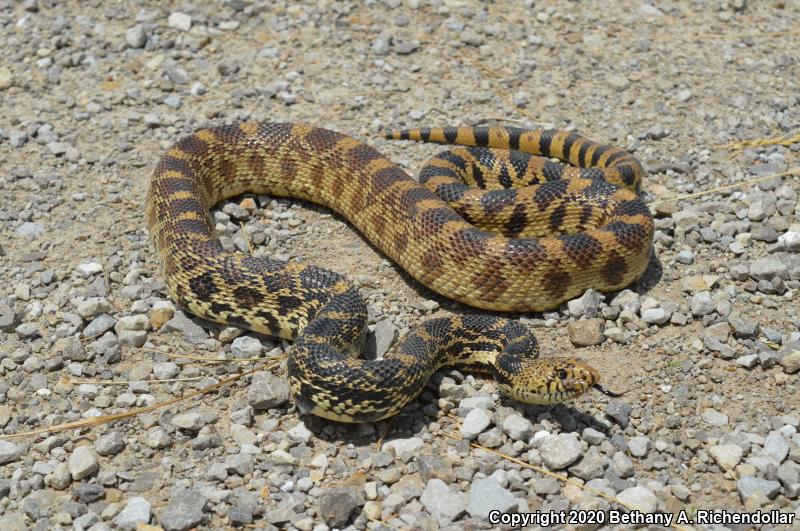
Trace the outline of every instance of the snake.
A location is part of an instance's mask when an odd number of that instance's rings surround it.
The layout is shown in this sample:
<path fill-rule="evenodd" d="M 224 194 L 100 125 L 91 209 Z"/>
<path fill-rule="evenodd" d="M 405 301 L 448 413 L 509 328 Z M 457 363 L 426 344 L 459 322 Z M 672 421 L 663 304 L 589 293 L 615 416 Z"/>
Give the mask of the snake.
<path fill-rule="evenodd" d="M 242 122 L 201 129 L 179 141 L 162 155 L 152 174 L 144 211 L 169 296 L 181 307 L 202 318 L 293 341 L 285 364 L 289 387 L 299 411 L 339 422 L 373 422 L 394 416 L 421 393 L 434 372 L 445 367 L 492 373 L 501 393 L 527 404 L 551 404 L 574 398 L 593 388 L 618 397 L 600 384 L 599 372 L 578 357 L 539 357 L 539 345 L 528 327 L 508 316 L 483 312 L 432 318 L 414 327 L 379 359 L 362 358 L 368 322 L 367 308 L 355 285 L 343 275 L 319 266 L 224 250 L 215 232 L 210 209 L 221 201 L 247 193 L 304 200 L 326 207 L 342 216 L 370 242 L 417 281 L 434 292 L 474 308 L 499 312 L 540 312 L 556 308 L 590 289 L 615 292 L 640 278 L 650 259 L 654 225 L 648 208 L 637 195 L 644 171 L 637 158 L 623 149 L 600 144 L 571 131 L 494 126 L 428 127 L 388 131 L 385 138 L 451 144 L 450 149 L 428 160 L 416 180 L 373 147 L 348 135 L 301 123 Z"/>

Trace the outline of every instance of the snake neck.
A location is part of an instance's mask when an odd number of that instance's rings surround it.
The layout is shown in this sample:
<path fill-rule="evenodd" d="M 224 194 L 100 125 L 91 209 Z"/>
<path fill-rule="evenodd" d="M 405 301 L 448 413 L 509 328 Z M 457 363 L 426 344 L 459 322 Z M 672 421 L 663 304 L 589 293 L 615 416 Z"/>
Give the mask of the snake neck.
<path fill-rule="evenodd" d="M 473 315 L 432 319 L 411 330 L 381 359 L 373 360 L 355 359 L 351 353 L 333 347 L 328 338 L 338 333 L 338 319 L 329 320 L 325 308 L 297 339 L 291 351 L 287 365 L 290 384 L 296 402 L 301 410 L 333 420 L 347 422 L 372 422 L 393 416 L 422 392 L 428 380 L 436 370 L 447 367 L 473 371 L 492 372 L 502 360 L 526 358 L 533 359 L 539 354 L 536 340 L 524 326 L 504 318 Z"/>

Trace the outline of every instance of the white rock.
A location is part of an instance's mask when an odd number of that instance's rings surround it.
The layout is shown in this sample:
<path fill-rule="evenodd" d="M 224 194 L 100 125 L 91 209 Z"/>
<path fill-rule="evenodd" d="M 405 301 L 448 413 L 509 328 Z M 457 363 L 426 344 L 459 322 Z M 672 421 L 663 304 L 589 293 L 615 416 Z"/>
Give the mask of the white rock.
<path fill-rule="evenodd" d="M 119 332 L 124 330 L 133 331 L 144 331 L 148 329 L 150 325 L 149 318 L 145 315 L 137 315 L 123 316 L 117 321 L 114 327 L 115 331 Z"/>
<path fill-rule="evenodd" d="M 469 498 L 467 510 L 472 517 L 484 520 L 488 519 L 489 513 L 495 509 L 503 513 L 515 511 L 518 506 L 518 501 L 511 492 L 501 486 L 495 478 L 489 478 L 476 480 L 472 482 L 469 492 Z"/>
<path fill-rule="evenodd" d="M 80 446 L 71 453 L 68 464 L 70 473 L 74 481 L 78 481 L 94 474 L 99 468 L 98 456 L 92 448 L 88 446 Z"/>
<path fill-rule="evenodd" d="M 742 500 L 745 501 L 749 498 L 758 494 L 761 494 L 771 499 L 775 497 L 780 491 L 781 484 L 776 481 L 767 480 L 750 476 L 742 476 L 737 483 L 737 489 Z"/>
<path fill-rule="evenodd" d="M 77 392 L 80 397 L 92 400 L 97 397 L 99 393 L 99 389 L 96 385 L 90 384 L 82 384 L 78 386 Z"/>
<path fill-rule="evenodd" d="M 295 442 L 304 444 L 308 442 L 313 434 L 305 425 L 302 421 L 288 430 L 287 433 L 291 439 Z"/>
<path fill-rule="evenodd" d="M 0 464 L 9 463 L 18 460 L 21 456 L 23 451 L 21 446 L 13 443 L 13 442 L 5 440 L 0 440 Z"/>
<path fill-rule="evenodd" d="M 244 445 L 251 445 L 257 443 L 257 438 L 255 434 L 246 427 L 239 424 L 231 424 L 230 428 L 231 436 L 235 442 L 241 446 Z"/>
<path fill-rule="evenodd" d="M 763 446 L 765 454 L 779 463 L 783 462 L 789 454 L 790 446 L 788 442 L 778 430 L 769 433 L 765 439 Z"/>
<path fill-rule="evenodd" d="M 439 478 L 432 478 L 428 482 L 419 500 L 432 516 L 437 519 L 439 526 L 445 527 L 465 512 L 467 505 L 467 494 L 453 490 Z"/>
<path fill-rule="evenodd" d="M 103 267 L 101 263 L 95 262 L 88 262 L 80 264 L 76 267 L 76 271 L 81 277 L 87 278 L 102 271 Z"/>
<path fill-rule="evenodd" d="M 236 357 L 240 359 L 249 358 L 255 358 L 261 355 L 263 347 L 259 340 L 250 336 L 241 336 L 234 340 L 231 345 L 231 350 Z"/>
<path fill-rule="evenodd" d="M 141 48 L 145 46 L 147 40 L 147 36 L 146 32 L 144 28 L 140 23 L 128 29 L 125 33 L 125 37 L 126 41 L 131 48 Z"/>
<path fill-rule="evenodd" d="M 750 355 L 745 355 L 738 358 L 735 361 L 736 364 L 746 368 L 751 369 L 758 363 L 758 354 L 748 354 Z"/>
<path fill-rule="evenodd" d="M 713 409 L 707 409 L 701 414 L 701 419 L 708 424 L 715 426 L 722 427 L 727 426 L 728 422 L 728 416 Z"/>
<path fill-rule="evenodd" d="M 153 373 L 155 377 L 160 380 L 172 379 L 179 373 L 180 369 L 176 363 L 172 362 L 157 362 L 153 364 Z"/>
<path fill-rule="evenodd" d="M 117 515 L 114 519 L 114 522 L 118 528 L 125 530 L 137 529 L 138 524 L 147 524 L 151 516 L 151 505 L 145 498 L 137 496 L 131 498 L 123 509 Z"/>
<path fill-rule="evenodd" d="M 470 411 L 462 423 L 460 431 L 462 438 L 470 440 L 475 438 L 489 426 L 491 422 L 491 417 L 485 409 L 476 408 Z"/>
<path fill-rule="evenodd" d="M 619 493 L 617 497 L 623 504 L 644 513 L 651 513 L 655 512 L 658 506 L 658 498 L 648 489 L 643 487 L 637 486 L 625 490 Z"/>
<path fill-rule="evenodd" d="M 8 68 L 4 67 L 0 67 L 0 91 L 5 90 L 12 86 L 14 82 L 13 74 Z"/>
<path fill-rule="evenodd" d="M 647 455 L 652 446 L 652 442 L 649 438 L 641 436 L 629 438 L 628 444 L 629 450 L 631 454 L 636 457 L 643 457 Z"/>
<path fill-rule="evenodd" d="M 502 428 L 514 441 L 527 441 L 533 434 L 533 424 L 527 419 L 517 414 L 512 414 L 503 419 Z"/>
<path fill-rule="evenodd" d="M 116 310 L 111 303 L 105 297 L 91 297 L 84 300 L 77 305 L 77 313 L 83 318 L 88 319 L 103 313 L 112 313 Z"/>
<path fill-rule="evenodd" d="M 494 400 L 489 396 L 481 395 L 479 396 L 470 397 L 462 399 L 459 403 L 459 408 L 463 413 L 467 413 L 476 408 L 483 409 L 493 409 L 495 405 Z"/>
<path fill-rule="evenodd" d="M 642 310 L 641 317 L 643 321 L 649 324 L 658 324 L 658 325 L 666 323 L 669 319 L 670 315 L 667 311 L 662 308 L 658 307 L 659 308 L 650 308 Z"/>
<path fill-rule="evenodd" d="M 272 452 L 270 456 L 273 462 L 277 465 L 285 464 L 292 465 L 296 465 L 298 462 L 297 458 L 296 458 L 287 452 L 279 449 Z"/>
<path fill-rule="evenodd" d="M 743 455 L 743 451 L 741 447 L 735 444 L 724 444 L 720 445 L 716 445 L 709 448 L 709 452 L 720 467 L 724 470 L 733 470 L 739 463 Z"/>
<path fill-rule="evenodd" d="M 421 450 L 424 444 L 422 439 L 418 437 L 413 437 L 405 439 L 396 439 L 384 443 L 382 447 L 382 451 L 388 451 L 393 448 L 396 456 L 405 462 L 406 462 L 413 458 L 419 450 Z"/>
<path fill-rule="evenodd" d="M 192 25 L 192 19 L 189 15 L 179 12 L 173 12 L 168 19 L 168 23 L 169 27 L 176 29 L 180 31 L 189 31 Z"/>
<path fill-rule="evenodd" d="M 552 470 L 559 470 L 567 467 L 574 463 L 580 456 L 582 452 L 581 444 L 577 437 L 573 434 L 559 434 L 547 438 L 541 443 L 540 452 L 545 465 Z"/>
<path fill-rule="evenodd" d="M 785 247 L 788 251 L 793 252 L 800 252 L 800 232 L 789 231 L 785 233 L 779 237 L 778 242 Z"/>

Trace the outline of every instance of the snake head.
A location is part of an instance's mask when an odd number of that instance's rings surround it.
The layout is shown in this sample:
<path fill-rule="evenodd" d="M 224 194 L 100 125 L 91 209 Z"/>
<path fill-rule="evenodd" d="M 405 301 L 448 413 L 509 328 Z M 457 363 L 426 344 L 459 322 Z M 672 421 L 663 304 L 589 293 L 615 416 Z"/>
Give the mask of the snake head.
<path fill-rule="evenodd" d="M 553 404 L 578 397 L 593 387 L 609 394 L 606 390 L 599 385 L 600 377 L 599 372 L 581 359 L 562 357 L 558 358 L 516 359 L 513 368 L 501 363 L 495 366 L 495 378 L 501 391 L 511 398 L 523 403 L 543 405 Z"/>

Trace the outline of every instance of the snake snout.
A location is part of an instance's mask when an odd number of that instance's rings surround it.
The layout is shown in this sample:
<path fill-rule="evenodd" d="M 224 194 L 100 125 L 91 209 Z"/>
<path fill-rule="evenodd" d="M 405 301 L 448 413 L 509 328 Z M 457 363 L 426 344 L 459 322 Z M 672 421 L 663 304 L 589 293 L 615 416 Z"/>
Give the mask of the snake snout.
<path fill-rule="evenodd" d="M 585 392 L 589 389 L 599 384 L 600 378 L 599 372 L 582 360 L 578 359 L 570 359 L 565 366 L 557 370 L 559 379 L 567 392 L 571 394 L 570 398 L 576 397 Z"/>

